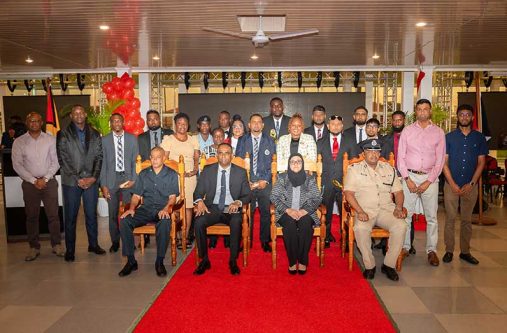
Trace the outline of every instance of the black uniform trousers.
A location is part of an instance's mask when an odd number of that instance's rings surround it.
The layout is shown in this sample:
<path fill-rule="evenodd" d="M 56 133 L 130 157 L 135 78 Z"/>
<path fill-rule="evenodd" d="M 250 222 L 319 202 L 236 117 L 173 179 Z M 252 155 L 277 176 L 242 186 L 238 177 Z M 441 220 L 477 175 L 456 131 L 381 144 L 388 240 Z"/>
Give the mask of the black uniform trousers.
<path fill-rule="evenodd" d="M 269 184 L 262 190 L 254 190 L 251 192 L 252 198 L 250 206 L 251 210 L 250 223 L 250 239 L 253 240 L 253 226 L 255 209 L 258 207 L 260 212 L 260 241 L 264 243 L 265 242 L 270 242 L 271 238 L 270 229 L 270 197 L 272 186 L 273 185 Z"/>
<path fill-rule="evenodd" d="M 341 209 L 342 211 L 342 191 L 334 186 L 332 183 L 326 183 L 324 189 L 323 198 L 323 202 L 325 205 L 327 210 L 326 215 L 326 240 L 329 240 L 331 233 L 332 220 L 334 204 L 336 202 L 338 207 L 338 211 L 341 219 L 342 214 Z"/>

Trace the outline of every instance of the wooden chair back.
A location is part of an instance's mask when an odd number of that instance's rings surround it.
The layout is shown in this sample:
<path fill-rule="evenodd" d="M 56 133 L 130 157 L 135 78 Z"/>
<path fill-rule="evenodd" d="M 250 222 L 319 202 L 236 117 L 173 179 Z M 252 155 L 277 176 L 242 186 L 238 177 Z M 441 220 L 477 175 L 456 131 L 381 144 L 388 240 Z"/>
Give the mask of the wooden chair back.
<path fill-rule="evenodd" d="M 319 190 L 322 190 L 322 169 L 323 171 L 322 162 L 322 155 L 318 153 L 317 162 L 304 159 L 304 168 L 307 172 L 312 174 L 316 174 L 316 179 Z M 272 185 L 276 182 L 278 177 L 277 166 L 277 158 L 276 154 L 273 154 L 271 166 L 272 180 Z M 288 169 L 282 169 L 285 171 Z"/>

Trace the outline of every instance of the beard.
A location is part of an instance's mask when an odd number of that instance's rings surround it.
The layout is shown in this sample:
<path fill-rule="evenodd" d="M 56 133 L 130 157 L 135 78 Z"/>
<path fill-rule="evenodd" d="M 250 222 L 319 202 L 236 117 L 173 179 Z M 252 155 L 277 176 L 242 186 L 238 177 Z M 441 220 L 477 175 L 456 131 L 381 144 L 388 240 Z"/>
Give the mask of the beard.
<path fill-rule="evenodd" d="M 313 121 L 313 124 L 316 125 L 320 126 L 324 124 L 325 122 L 325 120 L 324 120 L 320 122 Z"/>
<path fill-rule="evenodd" d="M 155 131 L 161 128 L 161 126 L 159 125 L 157 126 L 148 126 L 149 130 L 154 131 Z"/>
<path fill-rule="evenodd" d="M 392 128 L 393 132 L 398 133 L 399 133 L 404 129 L 404 125 L 403 125 L 399 127 L 397 127 L 393 126 Z"/>
<path fill-rule="evenodd" d="M 458 121 L 458 126 L 461 127 L 467 127 L 471 126 L 472 122 L 472 120 L 467 121 L 469 122 L 462 122 Z"/>
<path fill-rule="evenodd" d="M 362 126 L 366 124 L 366 121 L 354 121 L 354 124 L 357 125 Z"/>

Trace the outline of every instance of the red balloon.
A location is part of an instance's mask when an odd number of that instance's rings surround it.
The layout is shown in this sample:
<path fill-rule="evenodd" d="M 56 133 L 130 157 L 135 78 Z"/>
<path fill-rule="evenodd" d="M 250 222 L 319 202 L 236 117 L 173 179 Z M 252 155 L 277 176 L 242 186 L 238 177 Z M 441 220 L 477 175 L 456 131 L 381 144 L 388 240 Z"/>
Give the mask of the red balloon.
<path fill-rule="evenodd" d="M 116 92 L 120 93 L 123 89 L 123 86 L 121 82 L 121 79 L 117 77 L 116 77 L 114 78 L 113 78 L 112 82 L 111 82 Z"/>
<path fill-rule="evenodd" d="M 138 118 L 136 119 L 135 120 L 135 124 L 136 128 L 139 128 L 144 129 L 145 123 L 144 119 L 142 118 Z"/>
<path fill-rule="evenodd" d="M 132 106 L 137 109 L 140 108 L 141 104 L 139 99 L 138 98 L 134 98 L 131 103 Z"/>
<path fill-rule="evenodd" d="M 135 96 L 134 91 L 131 89 L 126 89 L 124 90 L 123 91 L 122 98 L 128 100 L 130 100 L 134 98 Z"/>
<path fill-rule="evenodd" d="M 120 106 L 114 110 L 114 113 L 118 113 L 122 115 L 125 119 L 126 110 L 127 110 L 125 105 L 122 105 Z"/>
<path fill-rule="evenodd" d="M 136 121 L 135 120 L 141 117 L 139 109 L 128 109 L 127 113 L 126 114 L 126 118 Z"/>
<path fill-rule="evenodd" d="M 121 79 L 125 79 L 130 78 L 129 74 L 126 72 L 121 76 Z"/>
<path fill-rule="evenodd" d="M 102 91 L 106 94 L 111 94 L 114 90 L 113 85 L 109 82 L 105 83 L 104 83 L 102 87 Z"/>
<path fill-rule="evenodd" d="M 124 129 L 129 132 L 134 129 L 135 123 L 132 119 L 129 119 L 127 118 L 124 123 Z"/>
<path fill-rule="evenodd" d="M 144 131 L 144 129 L 139 127 L 137 128 L 135 128 L 132 133 L 133 134 L 137 136 L 143 133 Z"/>
<path fill-rule="evenodd" d="M 118 93 L 114 92 L 112 93 L 107 95 L 107 99 L 111 101 L 115 101 L 120 99 L 120 97 Z"/>
<path fill-rule="evenodd" d="M 122 81 L 124 88 L 129 89 L 134 89 L 135 87 L 135 82 L 132 78 L 128 78 L 126 79 L 122 79 Z"/>

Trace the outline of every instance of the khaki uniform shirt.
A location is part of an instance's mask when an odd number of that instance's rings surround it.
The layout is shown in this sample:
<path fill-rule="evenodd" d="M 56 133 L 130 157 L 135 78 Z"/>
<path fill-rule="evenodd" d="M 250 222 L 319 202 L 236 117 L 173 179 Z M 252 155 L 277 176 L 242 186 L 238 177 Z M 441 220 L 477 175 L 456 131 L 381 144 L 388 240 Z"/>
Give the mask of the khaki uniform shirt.
<path fill-rule="evenodd" d="M 402 186 L 394 168 L 388 163 L 379 161 L 375 170 L 368 166 L 366 162 L 364 161 L 349 166 L 344 182 L 344 191 L 350 191 L 355 193 L 355 197 L 361 207 L 368 215 L 370 219 L 376 217 L 381 210 L 393 211 L 395 207 L 391 194 L 402 190 Z"/>

